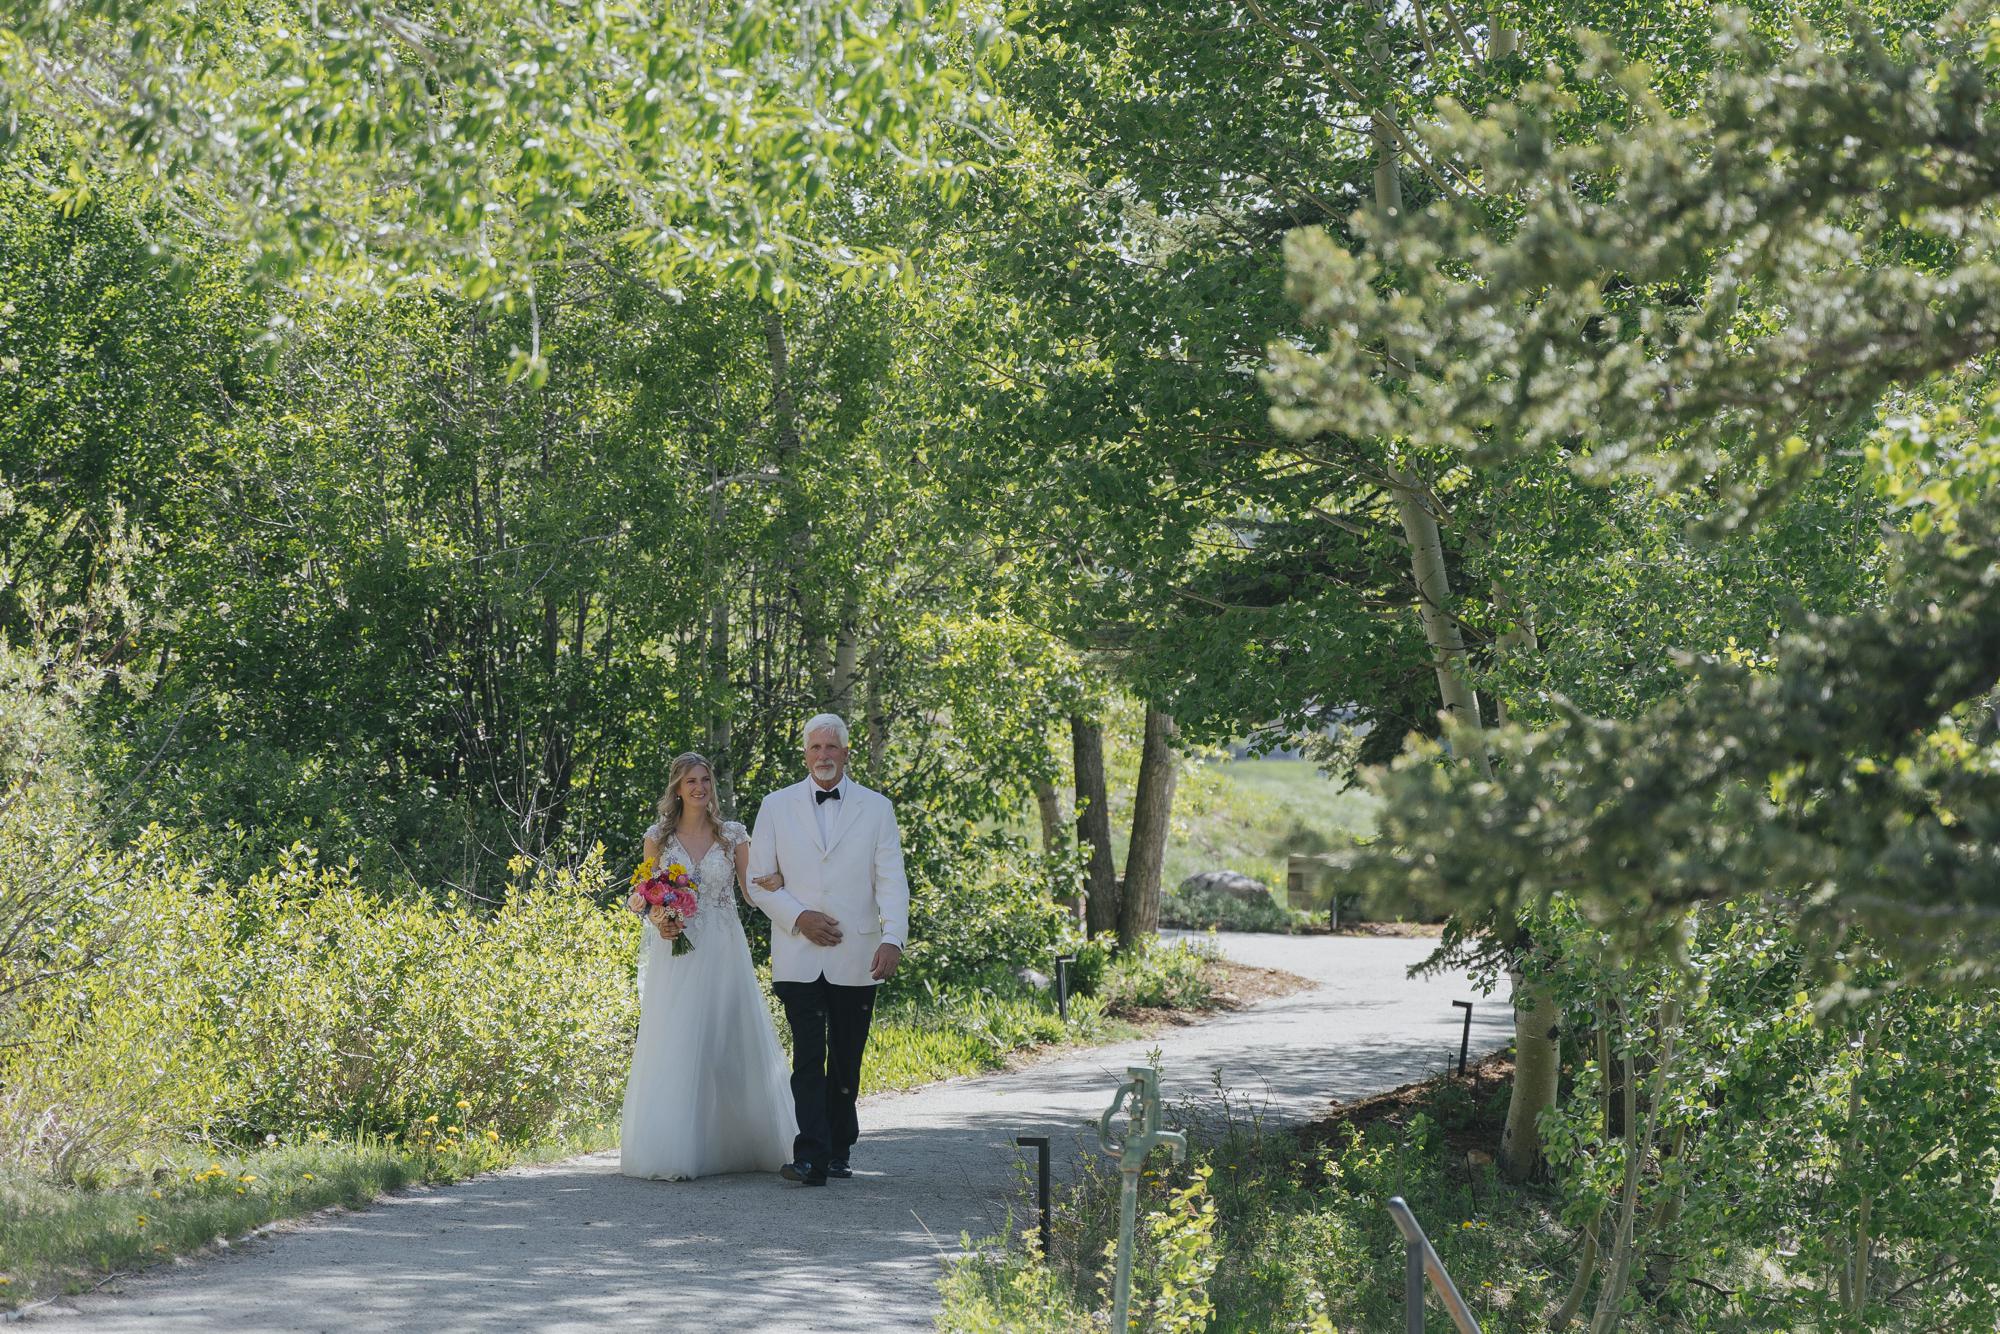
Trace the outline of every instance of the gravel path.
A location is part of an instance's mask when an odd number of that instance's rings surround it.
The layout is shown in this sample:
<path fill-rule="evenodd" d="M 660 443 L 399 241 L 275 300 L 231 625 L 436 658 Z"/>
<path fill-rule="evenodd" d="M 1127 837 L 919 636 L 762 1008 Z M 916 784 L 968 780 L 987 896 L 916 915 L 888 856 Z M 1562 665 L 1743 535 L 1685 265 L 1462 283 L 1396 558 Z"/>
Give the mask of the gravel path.
<path fill-rule="evenodd" d="M 619 1177 L 614 1153 L 495 1174 L 443 1188 L 401 1192 L 362 1212 L 332 1214 L 296 1231 L 240 1244 L 226 1255 L 122 1281 L 120 1288 L 45 1309 L 34 1319 L 92 1331 L 278 1331 L 919 1330 L 931 1328 L 940 1259 L 1001 1226 L 1021 1180 L 1016 1134 L 1051 1134 L 1061 1166 L 1094 1149 L 1092 1125 L 1127 1066 L 1160 1047 L 1166 1100 L 1213 1103 L 1218 1072 L 1234 1111 L 1290 1121 L 1315 1114 L 1331 1095 L 1347 1100 L 1436 1072 L 1456 1053 L 1461 1018 L 1451 999 L 1475 999 L 1474 1056 L 1504 1046 L 1512 1025 L 1504 1002 L 1479 999 L 1461 977 L 1410 981 L 1403 969 L 1428 953 L 1429 940 L 1329 937 L 1223 936 L 1230 958 L 1305 975 L 1316 987 L 1196 1025 L 1007 1072 L 873 1097 L 864 1103 L 855 1179 L 807 1191 L 758 1175 L 666 1184 Z"/>

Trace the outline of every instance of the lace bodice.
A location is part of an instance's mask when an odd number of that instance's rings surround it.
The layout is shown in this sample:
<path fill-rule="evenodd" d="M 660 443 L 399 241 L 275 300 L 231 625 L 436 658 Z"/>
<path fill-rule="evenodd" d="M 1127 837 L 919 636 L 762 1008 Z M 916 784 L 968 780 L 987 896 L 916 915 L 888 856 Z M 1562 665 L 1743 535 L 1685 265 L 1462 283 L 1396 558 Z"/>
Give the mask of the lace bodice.
<path fill-rule="evenodd" d="M 688 853 L 676 834 L 666 834 L 659 822 L 647 829 L 647 836 L 660 841 L 662 862 L 678 861 L 688 866 L 694 883 L 697 903 L 695 916 L 688 926 L 690 938 L 697 943 L 720 912 L 735 916 L 734 897 L 737 891 L 734 850 L 749 841 L 749 831 L 740 822 L 724 822 L 721 835 L 698 862 Z"/>

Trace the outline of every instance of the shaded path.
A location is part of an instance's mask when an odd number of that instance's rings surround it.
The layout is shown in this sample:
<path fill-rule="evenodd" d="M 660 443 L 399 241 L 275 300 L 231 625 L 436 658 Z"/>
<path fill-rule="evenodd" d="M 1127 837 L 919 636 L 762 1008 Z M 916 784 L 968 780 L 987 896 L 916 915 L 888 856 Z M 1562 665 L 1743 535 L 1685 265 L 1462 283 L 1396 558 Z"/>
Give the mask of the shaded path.
<path fill-rule="evenodd" d="M 1331 1097 L 1354 1098 L 1437 1072 L 1456 1055 L 1461 1015 L 1448 1002 L 1478 998 L 1462 978 L 1408 981 L 1402 970 L 1429 952 L 1430 940 L 1315 937 L 1223 936 L 1225 953 L 1241 962 L 1295 971 L 1317 987 L 1153 1038 L 1082 1052 L 1013 1072 L 953 1081 L 865 1101 L 855 1179 L 805 1191 L 759 1175 L 662 1184 L 619 1177 L 613 1152 L 393 1196 L 362 1212 L 336 1215 L 294 1232 L 241 1245 L 225 1256 L 122 1281 L 121 1289 L 44 1310 L 67 1328 L 94 1331 L 719 1330 L 918 1331 L 931 1326 L 940 1258 L 1001 1226 L 1020 1177 L 1014 1135 L 1051 1134 L 1060 1164 L 1095 1150 L 1093 1125 L 1126 1067 L 1160 1047 L 1166 1100 L 1213 1103 L 1217 1073 L 1234 1109 L 1282 1120 L 1305 1119 Z M 1494 998 L 1475 1009 L 1473 1055 L 1501 1048 L 1512 1034 L 1507 1006 Z"/>

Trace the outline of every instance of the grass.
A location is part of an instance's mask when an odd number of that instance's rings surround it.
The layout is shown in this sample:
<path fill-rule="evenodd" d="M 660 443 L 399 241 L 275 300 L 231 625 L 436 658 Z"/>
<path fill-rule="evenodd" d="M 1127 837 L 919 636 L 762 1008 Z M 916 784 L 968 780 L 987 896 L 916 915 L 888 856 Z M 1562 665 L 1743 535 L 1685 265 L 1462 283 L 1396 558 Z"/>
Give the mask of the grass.
<path fill-rule="evenodd" d="M 1067 1023 L 1060 1017 L 1055 997 L 1004 972 L 924 992 L 892 996 L 879 1004 L 871 1030 L 862 1093 L 908 1089 L 941 1079 L 1000 1070 L 1026 1052 L 1044 1048 L 1098 1045 L 1141 1035 L 1146 1030 L 1133 1020 L 1147 1013 L 1199 1011 L 1213 1006 L 1219 982 L 1215 951 L 1204 942 L 1184 942 L 1149 950 L 1136 957 L 1113 957 L 1093 994 L 1071 995 Z"/>
<path fill-rule="evenodd" d="M 1572 1240 L 1539 1194 L 1510 1187 L 1471 1148 L 1491 1149 L 1503 1119 L 1511 1068 L 1495 1061 L 1467 1078 L 1442 1077 L 1354 1106 L 1304 1131 L 1274 1130 L 1233 1115 L 1193 1127 L 1191 1163 L 1170 1170 L 1161 1155 L 1143 1180 L 1134 1291 L 1135 1310 L 1168 1294 L 1186 1308 L 1190 1294 L 1174 1287 L 1194 1274 L 1209 1315 L 1186 1326 L 1221 1331 L 1372 1330 L 1402 1327 L 1403 1249 L 1384 1202 L 1397 1194 L 1409 1201 L 1485 1330 L 1545 1329 L 1570 1273 Z M 1046 1260 L 1028 1237 L 995 1239 L 956 1264 L 946 1277 L 939 1328 L 947 1331 L 1068 1330 L 1092 1327 L 1109 1305 L 1103 1282 L 1105 1244 L 1115 1239 L 1119 1181 L 1105 1160 L 1091 1162 L 1057 1207 L 1055 1236 Z M 1212 1232 L 1198 1226 L 1201 1204 L 1213 1204 Z"/>
<path fill-rule="evenodd" d="M 1095 997 L 1073 997 L 1067 1028 L 1059 1017 L 1054 998 L 1007 978 L 1005 984 L 947 991 L 936 996 L 908 995 L 892 998 L 879 1007 L 870 1034 L 862 1085 L 864 1094 L 912 1088 L 946 1078 L 1002 1069 L 1018 1053 L 1046 1046 L 1087 1045 L 1117 1040 L 1138 1030 L 1109 1014 Z"/>
<path fill-rule="evenodd" d="M 1165 856 L 1163 918 L 1176 926 L 1255 931 L 1291 931 L 1313 920 L 1313 915 L 1295 913 L 1286 901 L 1287 856 L 1332 851 L 1372 832 L 1377 799 L 1365 790 L 1340 788 L 1305 760 L 1230 760 L 1223 758 L 1189 762 L 1177 791 L 1171 836 Z M 1213 895 L 1188 895 L 1177 890 L 1188 876 L 1211 870 L 1234 870 L 1260 881 L 1272 890 L 1269 907 Z"/>
<path fill-rule="evenodd" d="M 30 1175 L 0 1175 L 0 1309 L 95 1286 L 108 1276 L 144 1268 L 278 1222 L 336 1206 L 357 1207 L 410 1184 L 447 1182 L 507 1166 L 551 1160 L 616 1147 L 619 1111 L 608 1107 L 601 1116 L 531 1143 L 509 1143 L 474 1126 L 416 1127 L 408 1136 L 343 1139 L 317 1134 L 235 1151 L 195 1143 L 86 1188 L 60 1186 Z M 863 1093 L 908 1089 L 947 1078 L 996 1070 L 1034 1049 L 1097 1044 L 1137 1036 L 1146 1030 L 1125 1015 L 1136 1010 L 1197 1010 L 1213 1005 L 1219 979 L 1212 953 L 1203 948 L 1160 947 L 1134 959 L 1113 959 L 1093 996 L 1072 996 L 1068 1024 L 1058 1016 L 1055 998 L 1002 972 L 976 983 L 885 997 L 871 1032 Z"/>
<path fill-rule="evenodd" d="M 1364 790 L 1339 788 L 1305 760 L 1222 760 L 1195 762 L 1186 767 L 1176 799 L 1173 826 L 1165 863 L 1165 884 L 1178 885 L 1186 876 L 1207 870 L 1231 869 L 1259 879 L 1282 895 L 1288 854 L 1325 852 L 1345 845 L 1373 831 L 1377 798 Z"/>

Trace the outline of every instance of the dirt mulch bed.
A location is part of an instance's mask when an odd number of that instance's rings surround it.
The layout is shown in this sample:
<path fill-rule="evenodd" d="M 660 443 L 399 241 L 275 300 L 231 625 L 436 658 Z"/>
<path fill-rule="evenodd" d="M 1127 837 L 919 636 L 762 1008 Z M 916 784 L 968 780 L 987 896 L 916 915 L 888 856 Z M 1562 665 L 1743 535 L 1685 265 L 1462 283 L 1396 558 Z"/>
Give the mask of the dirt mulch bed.
<path fill-rule="evenodd" d="M 1469 1091 L 1472 1107 L 1480 1113 L 1464 1124 L 1443 1126 L 1444 1143 L 1457 1155 L 1470 1161 L 1489 1161 L 1504 1121 L 1504 1103 L 1492 1095 L 1511 1086 L 1515 1066 L 1511 1056 L 1495 1053 L 1469 1069 L 1464 1076 L 1452 1074 L 1412 1083 L 1349 1103 L 1336 1102 L 1329 1114 L 1296 1129 L 1301 1144 L 1310 1147 L 1345 1141 L 1346 1126 L 1364 1130 L 1376 1124 L 1399 1128 L 1436 1097 L 1444 1085 L 1457 1085 Z"/>

